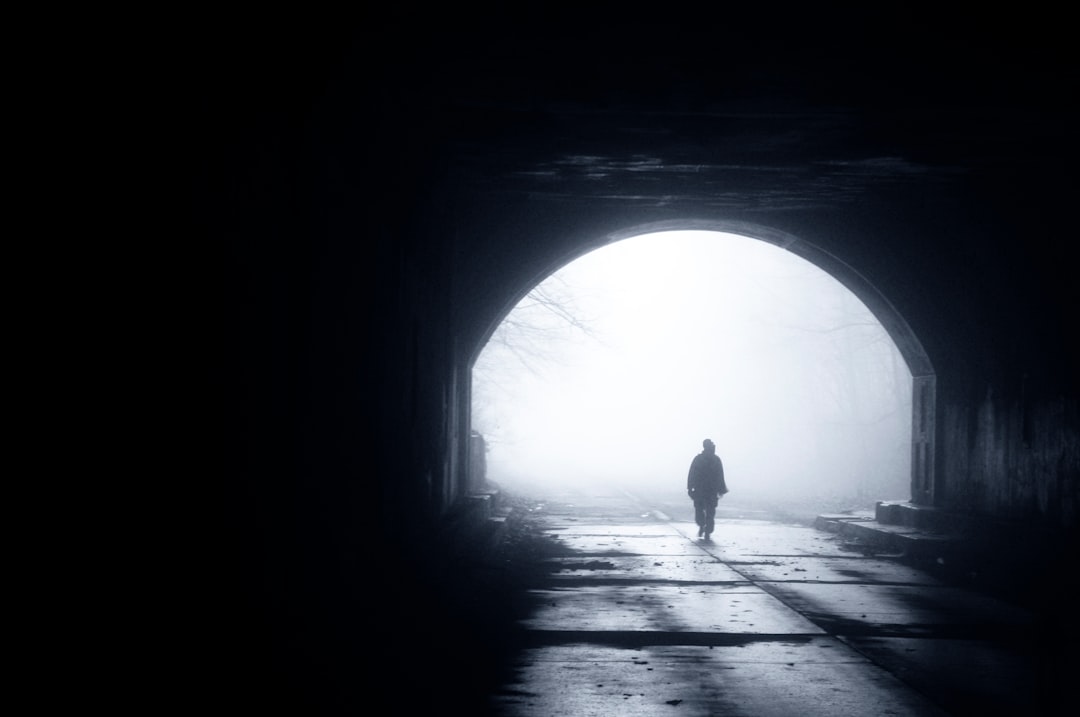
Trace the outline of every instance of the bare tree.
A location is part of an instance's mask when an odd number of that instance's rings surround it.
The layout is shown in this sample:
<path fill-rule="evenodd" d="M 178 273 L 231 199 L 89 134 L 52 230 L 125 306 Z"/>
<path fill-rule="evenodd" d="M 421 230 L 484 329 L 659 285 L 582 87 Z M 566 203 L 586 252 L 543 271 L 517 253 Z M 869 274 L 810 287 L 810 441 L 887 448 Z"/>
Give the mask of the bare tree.
<path fill-rule="evenodd" d="M 544 363 L 559 360 L 559 349 L 569 342 L 581 337 L 599 340 L 587 319 L 582 318 L 575 293 L 560 274 L 554 274 L 529 292 L 504 319 L 496 329 L 478 363 L 490 364 L 512 356 L 523 367 L 534 373 L 541 373 Z"/>
<path fill-rule="evenodd" d="M 562 363 L 567 348 L 583 339 L 601 342 L 581 304 L 583 292 L 571 286 L 563 275 L 555 273 L 533 288 L 507 315 L 495 330 L 473 367 L 473 424 L 492 443 L 501 442 L 499 419 L 494 409 L 500 401 L 513 401 L 512 380 L 514 374 L 523 370 L 542 378 L 546 367 Z"/>

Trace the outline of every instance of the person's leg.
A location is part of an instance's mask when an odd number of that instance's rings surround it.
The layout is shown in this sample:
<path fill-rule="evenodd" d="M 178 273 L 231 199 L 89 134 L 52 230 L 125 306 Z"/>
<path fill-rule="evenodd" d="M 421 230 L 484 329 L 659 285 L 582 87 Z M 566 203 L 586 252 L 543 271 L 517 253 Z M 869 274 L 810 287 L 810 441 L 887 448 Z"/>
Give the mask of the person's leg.
<path fill-rule="evenodd" d="M 714 530 L 715 524 L 715 511 L 718 503 L 710 501 L 705 505 L 705 525 L 704 534 L 707 539 Z"/>
<path fill-rule="evenodd" d="M 694 499 L 695 516 L 695 520 L 699 528 L 698 535 L 700 536 L 703 534 L 706 523 L 705 506 L 705 502 L 699 499 Z"/>

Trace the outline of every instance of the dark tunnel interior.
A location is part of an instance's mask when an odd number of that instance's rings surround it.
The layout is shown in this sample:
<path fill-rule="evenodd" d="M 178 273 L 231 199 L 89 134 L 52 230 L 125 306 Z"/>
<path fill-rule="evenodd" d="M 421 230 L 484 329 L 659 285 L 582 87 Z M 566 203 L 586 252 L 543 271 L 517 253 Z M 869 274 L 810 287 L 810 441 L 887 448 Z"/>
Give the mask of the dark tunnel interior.
<path fill-rule="evenodd" d="M 190 57 L 199 135 L 193 203 L 197 228 L 221 252 L 224 475 L 208 489 L 218 527 L 199 589 L 207 595 L 210 663 L 204 685 L 222 710 L 289 714 L 414 713 L 439 708 L 482 715 L 485 696 L 519 642 L 514 622 L 531 608 L 525 588 L 539 577 L 523 571 L 462 570 L 454 531 L 479 490 L 470 465 L 472 365 L 493 329 L 525 292 L 575 257 L 649 229 L 702 228 L 745 233 L 804 257 L 852 289 L 885 325 L 912 370 L 913 418 L 912 505 L 974 525 L 1008 525 L 1031 603 L 1063 622 L 1075 565 L 1080 463 L 1073 207 L 1076 51 L 1063 10 L 999 6 L 966 13 L 904 5 L 714 4 L 641 8 L 612 4 L 516 3 L 497 7 L 368 5 L 351 11 L 271 10 L 206 18 Z M 559 547 L 536 536 L 505 547 L 518 560 L 558 553 Z"/>

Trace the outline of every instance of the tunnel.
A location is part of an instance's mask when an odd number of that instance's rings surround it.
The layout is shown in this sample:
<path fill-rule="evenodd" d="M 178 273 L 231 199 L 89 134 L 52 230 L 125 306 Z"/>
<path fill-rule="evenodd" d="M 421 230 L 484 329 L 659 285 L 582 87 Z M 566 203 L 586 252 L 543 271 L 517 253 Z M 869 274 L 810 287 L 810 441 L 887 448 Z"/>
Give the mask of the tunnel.
<path fill-rule="evenodd" d="M 411 687 L 432 679 L 452 702 L 454 654 L 482 654 L 483 628 L 459 621 L 442 596 L 453 525 L 485 498 L 470 477 L 470 368 L 492 329 L 528 289 L 576 256 L 648 229 L 697 228 L 732 231 L 784 247 L 834 276 L 863 300 L 895 340 L 913 374 L 912 505 L 979 524 L 1007 525 L 1031 545 L 1046 576 L 1073 566 L 1079 503 L 1073 149 L 1075 59 L 1062 22 L 1034 15 L 924 16 L 894 8 L 835 11 L 805 7 L 772 13 L 726 4 L 706 15 L 659 8 L 653 16 L 598 5 L 593 9 L 525 6 L 484 13 L 463 8 L 426 10 L 423 21 L 403 10 L 371 8 L 336 17 L 257 15 L 212 22 L 195 68 L 200 146 L 193 207 L 197 226 L 222 253 L 224 476 L 208 498 L 220 526 L 212 547 L 213 638 L 225 705 L 294 705 L 302 712 L 349 713 L 389 684 Z"/>

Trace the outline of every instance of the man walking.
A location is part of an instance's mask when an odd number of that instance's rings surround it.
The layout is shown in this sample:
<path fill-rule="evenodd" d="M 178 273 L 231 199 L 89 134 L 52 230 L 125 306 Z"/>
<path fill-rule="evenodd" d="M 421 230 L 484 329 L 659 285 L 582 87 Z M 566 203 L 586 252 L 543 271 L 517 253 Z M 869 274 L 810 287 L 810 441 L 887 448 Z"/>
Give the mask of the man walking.
<path fill-rule="evenodd" d="M 698 535 L 708 541 L 714 529 L 715 511 L 720 497 L 727 492 L 722 461 L 715 453 L 715 444 L 709 439 L 704 439 L 703 450 L 693 458 L 689 471 L 687 483 L 687 491 L 694 504 L 696 522 L 699 528 Z"/>

